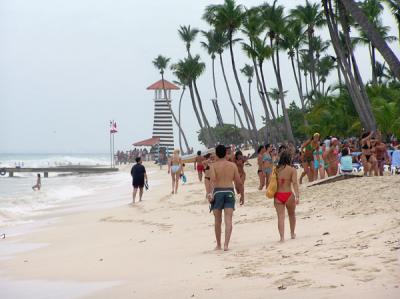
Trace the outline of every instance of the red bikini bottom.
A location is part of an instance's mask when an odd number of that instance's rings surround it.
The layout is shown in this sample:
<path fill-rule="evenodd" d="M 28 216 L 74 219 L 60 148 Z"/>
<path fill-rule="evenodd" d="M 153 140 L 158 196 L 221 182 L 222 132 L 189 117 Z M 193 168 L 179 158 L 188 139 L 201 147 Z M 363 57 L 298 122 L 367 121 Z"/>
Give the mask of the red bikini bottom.
<path fill-rule="evenodd" d="M 274 198 L 280 202 L 280 203 L 284 204 L 288 201 L 292 194 L 292 192 L 276 192 Z"/>

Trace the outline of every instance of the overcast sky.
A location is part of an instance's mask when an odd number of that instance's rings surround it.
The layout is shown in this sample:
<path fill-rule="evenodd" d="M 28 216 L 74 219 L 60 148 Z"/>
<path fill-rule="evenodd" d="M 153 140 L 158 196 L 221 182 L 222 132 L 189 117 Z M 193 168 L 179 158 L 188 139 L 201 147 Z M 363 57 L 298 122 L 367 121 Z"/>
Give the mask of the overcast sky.
<path fill-rule="evenodd" d="M 208 26 L 200 19 L 206 5 L 224 1 L 194 0 L 155 0 L 149 1 L 125 0 L 0 0 L 0 152 L 6 153 L 37 152 L 43 153 L 108 152 L 108 128 L 110 118 L 117 121 L 119 132 L 116 136 L 116 148 L 130 149 L 133 142 L 151 137 L 153 120 L 153 93 L 145 88 L 161 78 L 151 62 L 159 54 L 171 57 L 172 62 L 185 57 L 185 48 L 177 33 L 179 25 L 189 25 L 208 31 Z M 201 55 L 202 61 L 207 62 L 207 71 L 197 83 L 210 121 L 215 122 L 215 115 L 210 100 L 213 96 L 210 58 L 199 45 L 200 35 L 192 49 L 192 53 Z M 190 102 L 187 94 L 183 101 L 184 117 L 182 122 L 190 143 L 195 148 L 199 146 L 196 132 L 198 128 Z M 218 64 L 216 70 L 220 104 L 224 121 L 233 123 L 233 111 L 229 103 Z M 292 74 L 286 55 L 282 52 L 284 89 L 289 90 L 288 102 L 298 99 Z M 370 76 L 369 58 L 365 48 L 357 52 L 364 80 L 368 80 Z M 238 97 L 229 62 L 229 56 L 225 55 L 224 59 L 234 97 Z M 260 126 L 262 107 L 254 89 L 253 94 L 257 121 Z M 265 65 L 268 87 L 275 86 L 274 76 L 270 64 Z M 395 21 L 387 11 L 384 17 L 385 24 L 392 27 L 392 34 L 397 36 Z M 249 61 L 237 46 L 236 52 L 238 69 Z M 279 0 L 280 4 L 290 8 L 305 1 Z M 260 4 L 264 1 L 244 0 L 239 2 L 249 7 Z M 180 92 L 176 90 L 173 94 L 173 107 L 177 107 Z M 391 48 L 400 56 L 398 43 L 394 43 Z M 166 71 L 166 79 L 174 80 L 171 71 Z M 242 78 L 243 87 L 247 88 L 246 79 Z M 330 39 L 325 31 L 323 38 Z"/>

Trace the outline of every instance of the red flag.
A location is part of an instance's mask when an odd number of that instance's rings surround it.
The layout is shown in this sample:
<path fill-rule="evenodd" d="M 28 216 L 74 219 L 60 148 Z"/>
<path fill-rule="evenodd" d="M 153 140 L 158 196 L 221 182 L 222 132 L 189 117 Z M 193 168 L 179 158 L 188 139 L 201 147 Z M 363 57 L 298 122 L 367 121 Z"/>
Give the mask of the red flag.
<path fill-rule="evenodd" d="M 110 133 L 111 133 L 113 134 L 118 132 L 117 127 L 117 125 L 115 121 L 111 121 L 113 122 L 110 122 L 111 127 L 110 129 Z"/>

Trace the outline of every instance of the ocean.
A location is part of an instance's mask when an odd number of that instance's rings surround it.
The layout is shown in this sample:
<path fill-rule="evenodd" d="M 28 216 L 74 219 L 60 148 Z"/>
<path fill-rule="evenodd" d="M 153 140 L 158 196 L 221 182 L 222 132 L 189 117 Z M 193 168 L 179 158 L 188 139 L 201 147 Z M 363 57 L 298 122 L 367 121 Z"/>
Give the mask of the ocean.
<path fill-rule="evenodd" d="M 42 178 L 42 190 L 33 192 L 32 187 L 36 182 L 36 173 L 14 173 L 14 177 L 0 176 L 0 227 L 6 227 L 24 224 L 33 223 L 40 219 L 53 217 L 68 212 L 78 211 L 122 205 L 129 202 L 131 189 L 130 173 L 127 171 L 123 172 L 119 171 L 115 173 L 95 174 L 58 174 L 50 173 L 48 178 Z M 50 167 L 71 165 L 109 166 L 109 154 L 0 154 L 0 168 L 5 167 Z M 124 200 L 117 200 L 124 196 L 124 186 L 126 186 L 126 196 Z"/>

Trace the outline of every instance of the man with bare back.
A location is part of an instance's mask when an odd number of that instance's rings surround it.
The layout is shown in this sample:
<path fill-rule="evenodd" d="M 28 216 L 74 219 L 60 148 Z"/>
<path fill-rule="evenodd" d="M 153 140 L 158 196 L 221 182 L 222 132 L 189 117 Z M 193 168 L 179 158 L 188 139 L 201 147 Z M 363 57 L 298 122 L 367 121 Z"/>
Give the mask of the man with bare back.
<path fill-rule="evenodd" d="M 197 170 L 198 176 L 199 181 L 202 182 L 203 175 L 204 169 L 203 161 L 204 162 L 206 160 L 202 155 L 201 151 L 198 151 L 197 153 L 197 157 L 195 158 L 194 165 L 195 170 Z"/>
<path fill-rule="evenodd" d="M 237 167 L 234 163 L 227 161 L 226 156 L 227 148 L 223 145 L 218 145 L 216 148 L 216 154 L 217 158 L 215 162 L 211 165 L 210 170 L 211 185 L 213 186 L 212 192 L 207 195 L 209 201 L 211 205 L 209 210 L 213 211 L 215 219 L 215 233 L 217 245 L 215 250 L 221 250 L 221 235 L 222 213 L 224 209 L 225 231 L 224 251 L 228 251 L 229 243 L 232 231 L 232 222 L 233 212 L 235 208 L 235 199 L 234 184 L 240 195 L 240 205 L 244 205 L 244 198 L 243 185 Z"/>

